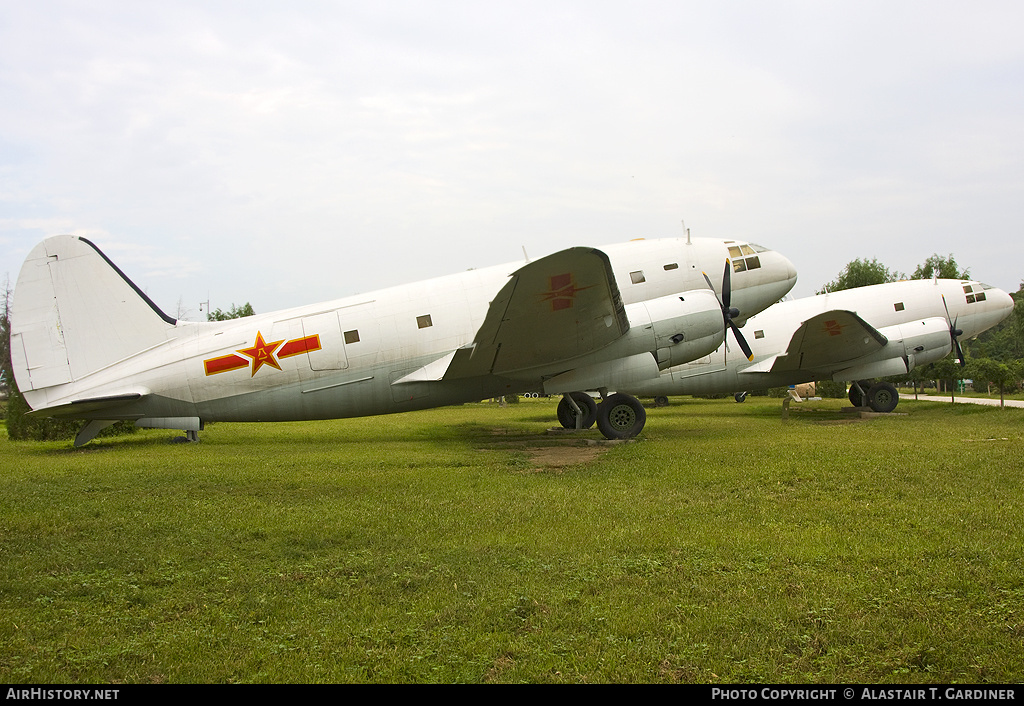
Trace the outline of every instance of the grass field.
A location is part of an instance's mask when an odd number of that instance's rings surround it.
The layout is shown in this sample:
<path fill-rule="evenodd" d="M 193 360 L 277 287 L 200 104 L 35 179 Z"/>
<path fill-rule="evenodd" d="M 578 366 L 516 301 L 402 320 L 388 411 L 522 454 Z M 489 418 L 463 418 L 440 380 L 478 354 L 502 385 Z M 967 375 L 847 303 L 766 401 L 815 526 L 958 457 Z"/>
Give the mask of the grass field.
<path fill-rule="evenodd" d="M 296 424 L 212 424 L 194 445 L 169 444 L 170 432 L 149 431 L 72 450 L 69 443 L 13 443 L 0 433 L 0 683 L 447 682 L 1020 682 L 1024 674 L 1022 410 L 904 401 L 895 415 L 861 420 L 840 412 L 839 399 L 793 405 L 784 424 L 779 399 L 751 398 L 744 403 L 674 398 L 672 407 L 651 409 L 642 439 L 623 445 L 581 445 L 581 436 L 544 435 L 554 416 L 554 400 L 528 400 L 503 408 L 485 403 L 389 417 Z"/>

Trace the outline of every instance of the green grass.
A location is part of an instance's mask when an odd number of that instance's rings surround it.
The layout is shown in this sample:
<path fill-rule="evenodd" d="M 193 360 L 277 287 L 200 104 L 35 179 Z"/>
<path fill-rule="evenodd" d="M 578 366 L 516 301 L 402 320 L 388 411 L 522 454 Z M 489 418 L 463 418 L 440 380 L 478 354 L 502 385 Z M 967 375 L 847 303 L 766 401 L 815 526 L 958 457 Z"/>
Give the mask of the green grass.
<path fill-rule="evenodd" d="M 1024 673 L 1024 572 L 1020 557 L 1024 500 L 1021 484 L 1022 410 L 912 402 L 889 417 L 851 420 L 834 400 L 792 405 L 788 422 L 780 421 L 781 401 L 754 397 L 743 403 L 678 398 L 669 408 L 650 409 L 642 440 L 594 452 L 571 438 L 542 434 L 554 417 L 554 401 L 530 400 L 504 408 L 481 404 L 396 416 L 297 424 L 212 424 L 197 445 L 169 445 L 170 432 L 150 431 L 72 449 L 70 443 L 0 442 L 0 683 L 333 682 L 1017 682 Z M 580 456 L 578 465 L 551 466 L 534 454 L 541 446 Z"/>

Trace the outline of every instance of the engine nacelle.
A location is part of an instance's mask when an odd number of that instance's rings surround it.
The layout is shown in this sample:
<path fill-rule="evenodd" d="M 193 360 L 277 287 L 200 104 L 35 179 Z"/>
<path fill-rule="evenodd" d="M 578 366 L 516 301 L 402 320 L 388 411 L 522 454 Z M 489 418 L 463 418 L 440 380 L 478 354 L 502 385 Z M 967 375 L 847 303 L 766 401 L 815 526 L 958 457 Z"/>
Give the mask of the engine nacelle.
<path fill-rule="evenodd" d="M 933 317 L 898 326 L 902 335 L 902 341 L 908 363 L 908 369 L 934 362 L 943 358 L 951 352 L 952 346 L 948 321 L 940 317 Z"/>
<path fill-rule="evenodd" d="M 710 290 L 694 290 L 683 293 L 646 301 L 627 309 L 631 327 L 643 327 L 652 331 L 655 339 L 656 359 L 660 370 L 704 357 L 714 351 L 724 342 L 725 328 L 721 306 L 715 294 Z"/>
<path fill-rule="evenodd" d="M 887 344 L 855 365 L 834 374 L 833 380 L 854 380 L 905 374 L 916 367 L 939 360 L 947 355 L 951 349 L 951 341 L 948 322 L 940 317 L 933 317 L 880 329 L 880 333 L 888 339 Z"/>

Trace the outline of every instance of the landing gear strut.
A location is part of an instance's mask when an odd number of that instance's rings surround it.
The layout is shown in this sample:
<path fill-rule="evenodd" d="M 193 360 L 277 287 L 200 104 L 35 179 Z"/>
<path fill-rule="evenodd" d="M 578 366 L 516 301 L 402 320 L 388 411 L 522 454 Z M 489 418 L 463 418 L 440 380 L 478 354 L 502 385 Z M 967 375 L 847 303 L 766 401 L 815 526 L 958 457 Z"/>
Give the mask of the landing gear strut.
<path fill-rule="evenodd" d="M 591 428 L 596 421 L 597 411 L 597 404 L 591 396 L 583 392 L 564 393 L 558 405 L 556 413 L 562 428 L 579 430 Z"/>

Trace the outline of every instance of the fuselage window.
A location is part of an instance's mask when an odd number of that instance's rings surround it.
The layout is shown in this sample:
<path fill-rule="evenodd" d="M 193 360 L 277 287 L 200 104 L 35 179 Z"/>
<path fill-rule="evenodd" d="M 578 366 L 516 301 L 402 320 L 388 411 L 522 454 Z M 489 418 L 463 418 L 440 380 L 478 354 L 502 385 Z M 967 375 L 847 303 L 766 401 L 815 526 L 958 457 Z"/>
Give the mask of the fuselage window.
<path fill-rule="evenodd" d="M 755 339 L 763 339 L 765 335 L 763 330 L 755 330 L 754 335 Z"/>
<path fill-rule="evenodd" d="M 678 269 L 679 266 L 678 263 L 672 263 L 664 265 L 664 270 L 667 271 Z"/>
<path fill-rule="evenodd" d="M 428 313 L 428 315 L 417 316 L 417 325 L 419 329 L 427 328 L 432 326 L 431 316 Z"/>
<path fill-rule="evenodd" d="M 359 335 L 358 330 L 352 330 L 344 332 L 344 340 L 346 344 L 351 344 L 359 342 L 360 338 Z"/>
<path fill-rule="evenodd" d="M 642 271 L 636 271 L 630 273 L 630 277 L 633 284 L 637 284 L 645 282 L 645 277 Z"/>
<path fill-rule="evenodd" d="M 895 311 L 899 312 L 900 311 L 904 311 L 905 307 L 904 303 L 900 302 L 894 304 Z"/>

